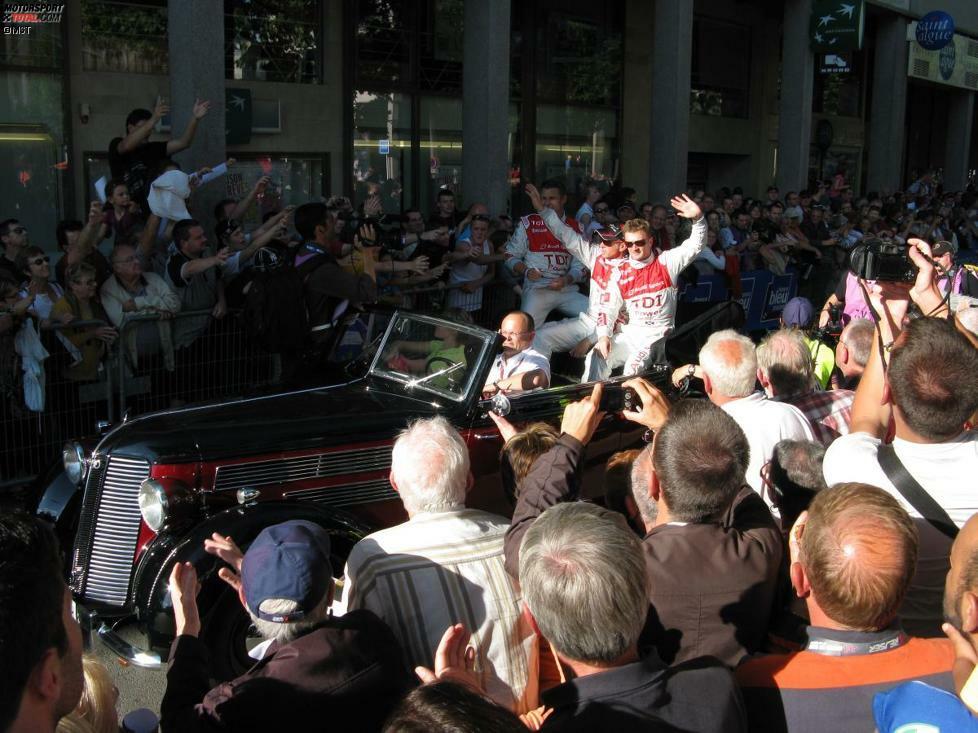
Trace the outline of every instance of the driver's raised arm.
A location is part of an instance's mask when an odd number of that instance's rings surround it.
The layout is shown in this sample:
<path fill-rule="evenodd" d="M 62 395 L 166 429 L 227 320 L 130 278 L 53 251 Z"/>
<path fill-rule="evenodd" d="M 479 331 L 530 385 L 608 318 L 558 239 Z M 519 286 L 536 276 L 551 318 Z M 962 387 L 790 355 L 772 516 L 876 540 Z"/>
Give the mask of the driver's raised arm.
<path fill-rule="evenodd" d="M 705 218 L 701 216 L 693 222 L 690 236 L 679 246 L 662 253 L 660 256 L 667 268 L 671 278 L 675 282 L 680 272 L 694 261 L 706 244 L 707 238 L 707 226 Z"/>

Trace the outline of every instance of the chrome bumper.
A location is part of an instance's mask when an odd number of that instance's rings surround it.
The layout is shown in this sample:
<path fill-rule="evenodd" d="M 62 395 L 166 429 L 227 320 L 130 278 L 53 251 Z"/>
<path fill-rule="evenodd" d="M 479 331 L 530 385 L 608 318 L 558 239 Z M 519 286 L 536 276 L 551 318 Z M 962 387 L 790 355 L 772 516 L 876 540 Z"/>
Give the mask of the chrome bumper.
<path fill-rule="evenodd" d="M 79 604 L 73 602 L 72 607 L 73 614 L 80 625 L 83 633 L 86 649 L 90 648 L 95 637 L 114 654 L 121 660 L 138 667 L 150 669 L 162 669 L 163 663 L 159 654 L 136 647 L 125 640 L 108 625 L 98 617 L 97 613 Z"/>

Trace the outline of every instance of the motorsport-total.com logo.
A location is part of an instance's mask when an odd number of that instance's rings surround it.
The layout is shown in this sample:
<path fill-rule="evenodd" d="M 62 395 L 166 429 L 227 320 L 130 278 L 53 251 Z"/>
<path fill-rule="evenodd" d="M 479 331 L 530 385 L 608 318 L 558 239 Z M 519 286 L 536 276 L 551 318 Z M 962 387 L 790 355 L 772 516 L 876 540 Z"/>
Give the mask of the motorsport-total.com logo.
<path fill-rule="evenodd" d="M 3 6 L 3 13 L 2 22 L 4 35 L 29 35 L 34 25 L 41 24 L 60 23 L 64 10 L 65 4 L 41 2 L 29 2 L 25 3 L 5 2 Z"/>

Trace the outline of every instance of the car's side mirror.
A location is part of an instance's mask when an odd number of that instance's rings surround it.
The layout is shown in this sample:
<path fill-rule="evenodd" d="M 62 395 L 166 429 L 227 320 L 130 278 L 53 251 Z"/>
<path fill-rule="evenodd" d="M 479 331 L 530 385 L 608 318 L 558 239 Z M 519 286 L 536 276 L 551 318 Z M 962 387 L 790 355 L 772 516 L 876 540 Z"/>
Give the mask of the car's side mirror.
<path fill-rule="evenodd" d="M 511 402 L 507 395 L 501 392 L 498 392 L 489 399 L 482 403 L 486 409 L 485 418 L 491 412 L 501 417 L 507 416 L 511 411 L 512 407 Z"/>

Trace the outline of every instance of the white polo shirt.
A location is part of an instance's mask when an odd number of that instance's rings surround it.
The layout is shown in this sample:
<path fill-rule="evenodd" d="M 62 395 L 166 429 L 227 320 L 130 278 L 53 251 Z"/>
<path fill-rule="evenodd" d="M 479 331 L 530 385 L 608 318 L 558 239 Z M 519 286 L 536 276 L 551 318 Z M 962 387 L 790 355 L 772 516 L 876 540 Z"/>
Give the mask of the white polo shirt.
<path fill-rule="evenodd" d="M 539 352 L 530 347 L 507 358 L 501 353 L 496 356 L 486 382 L 487 389 L 497 382 L 528 372 L 538 370 L 544 371 L 549 382 L 551 375 L 549 360 Z"/>
<path fill-rule="evenodd" d="M 877 459 L 880 440 L 865 432 L 856 432 L 838 437 L 828 448 L 823 463 L 823 474 L 828 486 L 844 482 L 859 482 L 878 487 L 894 496 L 914 520 L 920 534 L 917 569 L 899 614 L 907 631 L 913 634 L 938 634 L 943 616 L 942 601 L 946 575 L 948 571 L 951 540 L 930 524 L 907 502 L 885 474 Z M 927 493 L 940 505 L 959 529 L 978 509 L 978 493 L 975 482 L 978 471 L 978 432 L 966 432 L 944 443 L 915 443 L 894 437 L 892 445 L 897 456 L 906 469 Z"/>

